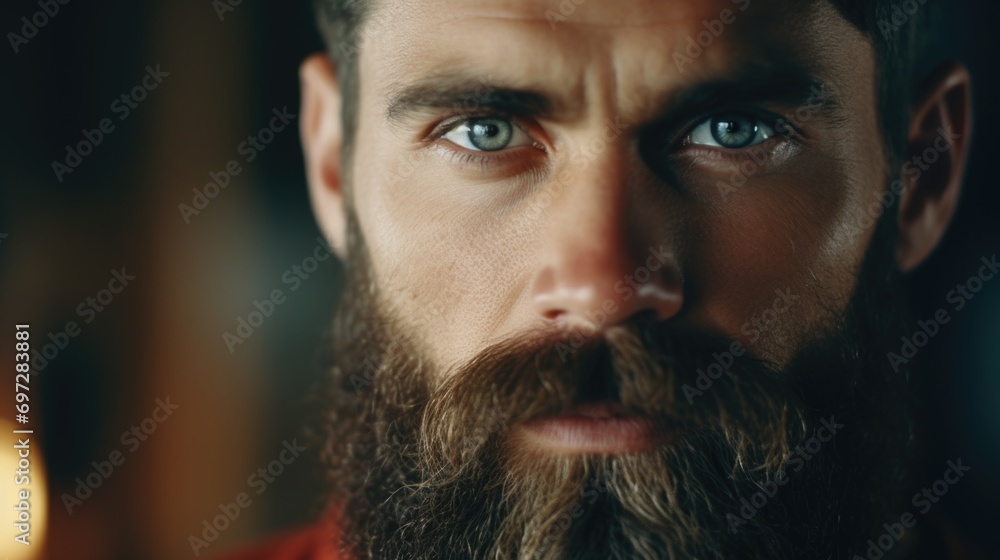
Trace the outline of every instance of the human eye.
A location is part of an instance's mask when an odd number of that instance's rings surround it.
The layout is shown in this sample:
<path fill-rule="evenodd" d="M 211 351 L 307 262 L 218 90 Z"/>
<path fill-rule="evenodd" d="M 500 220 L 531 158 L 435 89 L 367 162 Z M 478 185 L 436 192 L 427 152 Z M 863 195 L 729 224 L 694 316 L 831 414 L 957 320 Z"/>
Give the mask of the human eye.
<path fill-rule="evenodd" d="M 685 139 L 684 144 L 689 145 L 697 145 L 734 150 L 755 146 L 762 143 L 775 135 L 774 128 L 760 118 L 747 113 L 729 112 L 714 115 L 700 122 L 692 129 Z"/>
<path fill-rule="evenodd" d="M 493 152 L 515 147 L 530 146 L 534 143 L 530 136 L 518 125 L 509 118 L 500 116 L 484 116 L 478 117 L 465 118 L 457 122 L 440 137 L 466 150 L 481 152 Z"/>

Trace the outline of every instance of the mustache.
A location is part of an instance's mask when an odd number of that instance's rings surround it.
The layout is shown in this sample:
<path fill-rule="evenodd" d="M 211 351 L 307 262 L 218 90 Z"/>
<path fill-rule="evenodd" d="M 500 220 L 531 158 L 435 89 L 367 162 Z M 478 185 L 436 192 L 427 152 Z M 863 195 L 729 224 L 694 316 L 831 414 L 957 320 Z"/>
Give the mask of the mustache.
<path fill-rule="evenodd" d="M 795 380 L 747 354 L 737 342 L 705 334 L 674 331 L 640 317 L 585 338 L 576 333 L 562 332 L 516 338 L 494 345 L 451 374 L 430 392 L 421 420 L 421 455 L 431 461 L 429 469 L 457 473 L 487 450 L 496 450 L 512 426 L 565 413 L 580 404 L 610 400 L 630 413 L 655 418 L 678 428 L 690 441 L 707 436 L 722 436 L 737 454 L 739 466 L 778 470 L 790 456 L 790 450 L 806 431 L 806 422 Z"/>

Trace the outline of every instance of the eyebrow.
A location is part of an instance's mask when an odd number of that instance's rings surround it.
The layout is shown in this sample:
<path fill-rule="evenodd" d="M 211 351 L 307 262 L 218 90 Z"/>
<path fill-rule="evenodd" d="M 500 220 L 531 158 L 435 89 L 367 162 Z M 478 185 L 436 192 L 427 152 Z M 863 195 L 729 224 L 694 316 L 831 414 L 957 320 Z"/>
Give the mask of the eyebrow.
<path fill-rule="evenodd" d="M 553 107 L 553 101 L 541 92 L 496 86 L 486 79 L 478 78 L 462 73 L 449 73 L 430 76 L 395 90 L 389 93 L 386 117 L 391 123 L 400 123 L 410 116 L 421 111 L 436 109 L 487 110 L 495 112 L 528 115 L 545 116 L 551 114 Z"/>
<path fill-rule="evenodd" d="M 686 118 L 728 108 L 759 104 L 777 105 L 795 112 L 800 108 L 809 108 L 809 118 L 820 118 L 835 126 L 843 122 L 848 116 L 839 91 L 815 72 L 798 64 L 746 64 L 735 73 L 718 79 L 690 85 L 668 93 L 660 102 L 660 122 Z M 802 118 L 794 114 L 796 119 Z"/>
<path fill-rule="evenodd" d="M 711 111 L 747 105 L 769 103 L 791 108 L 809 107 L 813 114 L 833 124 L 843 121 L 847 116 L 837 91 L 813 71 L 803 66 L 783 61 L 779 64 L 747 63 L 731 74 L 697 83 L 692 83 L 670 90 L 653 103 L 654 113 L 646 124 L 664 123 L 688 119 Z M 536 90 L 500 86 L 478 76 L 458 70 L 430 76 L 389 91 L 385 118 L 396 125 L 415 114 L 428 110 L 457 109 L 464 112 L 478 111 L 542 117 L 551 117 L 565 102 Z"/>

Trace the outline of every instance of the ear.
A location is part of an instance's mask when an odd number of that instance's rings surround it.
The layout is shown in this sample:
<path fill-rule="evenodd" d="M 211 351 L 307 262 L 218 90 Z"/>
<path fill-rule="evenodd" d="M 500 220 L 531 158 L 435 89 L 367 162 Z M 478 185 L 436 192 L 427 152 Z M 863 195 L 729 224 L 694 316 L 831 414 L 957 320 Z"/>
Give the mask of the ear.
<path fill-rule="evenodd" d="M 312 54 L 302 63 L 299 70 L 302 93 L 300 127 L 311 203 L 317 221 L 327 240 L 339 257 L 344 258 L 346 243 L 346 221 L 342 174 L 341 150 L 343 137 L 341 115 L 341 92 L 331 61 L 326 54 Z"/>
<path fill-rule="evenodd" d="M 912 270 L 925 260 L 939 242 L 953 216 L 961 188 L 971 129 L 971 94 L 970 77 L 966 69 L 958 63 L 949 62 L 941 65 L 921 84 L 911 114 L 908 157 L 901 170 L 901 178 L 904 188 L 898 214 L 899 238 L 897 249 L 897 259 L 900 269 L 905 272 Z"/>

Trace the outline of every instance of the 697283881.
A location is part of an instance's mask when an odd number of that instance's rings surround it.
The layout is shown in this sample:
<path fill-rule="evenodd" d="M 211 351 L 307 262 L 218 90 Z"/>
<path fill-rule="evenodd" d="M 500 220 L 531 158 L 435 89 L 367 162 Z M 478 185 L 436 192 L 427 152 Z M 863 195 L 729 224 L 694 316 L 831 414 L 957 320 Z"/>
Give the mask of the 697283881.
<path fill-rule="evenodd" d="M 28 424 L 30 408 L 29 402 L 30 368 L 29 362 L 30 356 L 29 325 L 16 324 L 15 343 L 15 389 L 16 413 L 15 418 L 19 424 Z"/>

